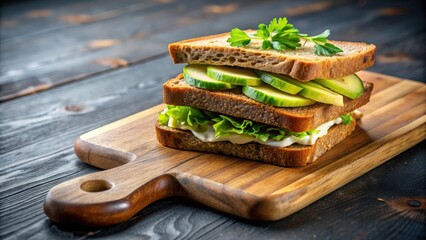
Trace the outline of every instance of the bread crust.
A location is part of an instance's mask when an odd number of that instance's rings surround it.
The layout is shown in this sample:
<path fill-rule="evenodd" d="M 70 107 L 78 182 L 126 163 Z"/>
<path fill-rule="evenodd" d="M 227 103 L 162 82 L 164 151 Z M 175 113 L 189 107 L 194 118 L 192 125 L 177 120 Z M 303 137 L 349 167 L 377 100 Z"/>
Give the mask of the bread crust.
<path fill-rule="evenodd" d="M 172 105 L 189 106 L 246 119 L 270 125 L 289 129 L 296 132 L 300 132 L 313 129 L 326 122 L 335 119 L 341 115 L 348 113 L 368 103 L 373 87 L 373 83 L 364 82 L 364 93 L 359 98 L 354 100 L 344 97 L 344 106 L 342 107 L 328 104 L 316 103 L 310 106 L 293 108 L 286 108 L 276 107 L 258 102 L 242 94 L 241 88 L 237 88 L 228 90 L 218 90 L 214 91 L 197 88 L 186 83 L 183 79 L 183 74 L 179 74 L 176 78 L 170 80 L 163 84 L 164 103 Z"/>
<path fill-rule="evenodd" d="M 203 142 L 188 131 L 170 128 L 166 126 L 161 126 L 157 121 L 155 126 L 158 141 L 163 145 L 169 147 L 179 149 L 222 154 L 247 159 L 259 161 L 287 167 L 297 167 L 304 166 L 314 161 L 328 150 L 335 146 L 352 133 L 356 126 L 355 120 L 349 125 L 338 124 L 329 129 L 328 133 L 324 136 L 318 139 L 314 145 L 310 146 L 305 146 L 297 144 L 282 148 L 263 145 L 258 143 L 236 144 L 227 141 L 221 142 Z"/>
<path fill-rule="evenodd" d="M 248 47 L 234 47 L 229 45 L 225 40 L 229 37 L 229 33 L 224 33 L 215 35 L 207 36 L 185 40 L 169 44 L 169 52 L 174 63 L 221 65 L 236 66 L 261 70 L 290 76 L 301 81 L 309 81 L 318 78 L 335 78 L 342 77 L 367 68 L 373 65 L 375 56 L 376 49 L 375 45 L 358 42 L 330 41 L 329 42 L 341 48 L 344 52 L 331 56 L 318 56 L 314 54 L 314 47 L 312 43 L 306 43 L 304 47 L 289 51 L 261 50 L 259 47 L 259 43 L 253 42 Z M 253 33 L 253 30 L 246 30 L 247 33 Z"/>

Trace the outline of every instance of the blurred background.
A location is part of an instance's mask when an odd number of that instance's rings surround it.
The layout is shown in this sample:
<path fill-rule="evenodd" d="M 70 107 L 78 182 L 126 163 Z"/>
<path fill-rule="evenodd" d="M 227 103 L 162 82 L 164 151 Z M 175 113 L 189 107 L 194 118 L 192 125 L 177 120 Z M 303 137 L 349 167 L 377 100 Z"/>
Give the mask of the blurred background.
<path fill-rule="evenodd" d="M 378 1 L 360 0 L 314 1 L 310 0 L 264 1 L 251 0 L 239 1 L 220 0 L 216 1 L 164 0 L 126 0 L 120 1 L 106 0 L 77 1 L 73 0 L 51 1 L 41 0 L 39 1 L 5 1 L 1 9 L 1 53 L 0 100 L 5 100 L 43 90 L 65 83 L 78 80 L 116 68 L 126 67 L 161 58 L 167 58 L 167 43 L 187 38 L 229 31 L 232 27 L 247 28 L 256 28 L 258 23 L 267 23 L 274 17 L 286 17 L 304 33 L 317 34 L 327 28 L 332 30 L 331 39 L 361 41 L 377 44 L 377 63 L 369 70 L 424 82 L 425 29 L 424 12 L 424 1 L 415 0 L 407 1 L 386 0 Z"/>
<path fill-rule="evenodd" d="M 217 239 L 265 238 L 328 239 L 332 236 L 340 239 L 425 238 L 424 223 L 412 217 L 399 218 L 399 212 L 393 212 L 377 199 L 379 195 L 383 199 L 411 194 L 424 195 L 424 166 L 421 162 L 424 151 L 420 144 L 380 167 L 288 218 L 274 222 L 248 222 L 193 203 L 177 200 L 164 200 L 147 207 L 128 223 L 100 231 L 71 233 L 58 228 L 49 221 L 41 209 L 48 190 L 61 182 L 99 170 L 80 162 L 74 154 L 72 146 L 76 138 L 86 132 L 158 104 L 162 102 L 162 83 L 181 72 L 182 65 L 173 65 L 168 53 L 167 43 L 194 37 L 230 31 L 234 26 L 242 29 L 257 28 L 258 23 L 267 23 L 274 17 L 287 17 L 301 32 L 313 35 L 331 29 L 330 39 L 367 42 L 377 45 L 376 65 L 367 70 L 425 83 L 425 0 L 326 0 L 322 1 L 306 0 L 214 0 L 60 0 L 6 1 L 1 2 L 0 27 L 0 158 L 3 166 L 0 170 L 0 238 L 39 239 L 85 238 L 101 236 L 113 239 L 138 238 L 197 238 L 208 237 Z"/>

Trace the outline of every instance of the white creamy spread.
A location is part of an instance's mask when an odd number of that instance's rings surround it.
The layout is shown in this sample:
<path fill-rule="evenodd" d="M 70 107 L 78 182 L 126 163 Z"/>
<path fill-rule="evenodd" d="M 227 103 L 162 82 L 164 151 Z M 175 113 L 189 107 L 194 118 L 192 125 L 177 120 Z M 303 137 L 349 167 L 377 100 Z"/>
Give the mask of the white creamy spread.
<path fill-rule="evenodd" d="M 203 131 L 197 131 L 193 128 L 191 126 L 185 125 L 182 123 L 177 123 L 170 116 L 168 126 L 174 128 L 185 130 L 190 130 L 193 134 L 195 136 L 204 142 L 210 142 L 229 141 L 235 144 L 243 144 L 251 142 L 256 142 L 265 145 L 276 147 L 286 147 L 291 145 L 295 143 L 302 145 L 311 145 L 315 144 L 316 140 L 321 137 L 327 134 L 328 131 L 333 125 L 342 123 L 342 119 L 339 117 L 334 120 L 325 123 L 316 128 L 318 132 L 311 135 L 308 135 L 302 138 L 291 136 L 285 138 L 279 141 L 269 139 L 265 142 L 261 140 L 251 136 L 235 134 L 229 134 L 223 135 L 216 137 L 215 132 L 211 124 Z"/>

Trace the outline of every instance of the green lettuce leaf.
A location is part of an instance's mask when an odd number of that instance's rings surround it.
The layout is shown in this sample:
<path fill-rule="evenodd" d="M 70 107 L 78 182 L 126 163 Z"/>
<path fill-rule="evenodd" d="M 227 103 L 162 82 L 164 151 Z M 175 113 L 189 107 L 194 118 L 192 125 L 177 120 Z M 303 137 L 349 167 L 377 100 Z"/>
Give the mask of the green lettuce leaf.
<path fill-rule="evenodd" d="M 160 113 L 158 117 L 158 120 L 159 124 L 165 126 L 163 125 L 167 126 L 168 125 L 169 117 L 168 115 L 161 113 Z"/>
<path fill-rule="evenodd" d="M 201 130 L 206 128 L 208 124 L 212 124 L 216 137 L 229 134 L 237 134 L 251 136 L 264 142 L 270 139 L 275 141 L 279 141 L 289 136 L 293 136 L 298 138 L 302 138 L 319 132 L 319 130 L 311 130 L 304 132 L 294 132 L 284 129 L 254 122 L 249 120 L 237 118 L 225 115 L 221 115 L 208 111 L 206 111 L 186 106 L 176 106 L 168 105 L 166 110 L 159 114 L 158 120 L 161 125 L 168 125 L 170 118 L 172 118 L 172 126 L 185 125 L 189 126 L 197 130 Z"/>
<path fill-rule="evenodd" d="M 270 136 L 262 129 L 267 126 L 253 123 L 252 121 L 243 119 L 239 119 L 224 115 L 219 115 L 219 116 L 211 120 L 214 122 L 213 127 L 215 131 L 215 135 L 217 136 L 229 134 L 241 134 L 257 138 L 265 142 Z"/>
<path fill-rule="evenodd" d="M 353 122 L 353 118 L 352 115 L 348 114 L 344 114 L 346 115 L 342 115 L 340 116 L 342 120 L 342 122 L 344 125 L 348 125 L 352 123 Z"/>
<path fill-rule="evenodd" d="M 185 125 L 193 127 L 195 129 L 199 129 L 199 128 L 207 125 L 210 121 L 210 117 L 204 111 L 194 108 L 186 106 L 176 106 L 168 105 L 166 110 L 160 113 L 158 118 L 160 125 L 168 125 L 170 119 L 171 117 L 173 121 L 172 125 L 176 126 L 179 125 Z"/>

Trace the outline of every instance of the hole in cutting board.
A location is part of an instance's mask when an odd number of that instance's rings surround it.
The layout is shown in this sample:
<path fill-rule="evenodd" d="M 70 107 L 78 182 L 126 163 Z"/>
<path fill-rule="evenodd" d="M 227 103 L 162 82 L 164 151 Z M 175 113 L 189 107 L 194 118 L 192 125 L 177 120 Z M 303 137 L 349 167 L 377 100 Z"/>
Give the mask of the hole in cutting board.
<path fill-rule="evenodd" d="M 90 180 L 81 184 L 80 188 L 84 191 L 89 192 L 99 192 L 108 190 L 112 188 L 112 184 L 109 182 L 105 180 Z"/>

